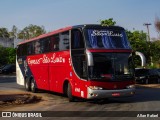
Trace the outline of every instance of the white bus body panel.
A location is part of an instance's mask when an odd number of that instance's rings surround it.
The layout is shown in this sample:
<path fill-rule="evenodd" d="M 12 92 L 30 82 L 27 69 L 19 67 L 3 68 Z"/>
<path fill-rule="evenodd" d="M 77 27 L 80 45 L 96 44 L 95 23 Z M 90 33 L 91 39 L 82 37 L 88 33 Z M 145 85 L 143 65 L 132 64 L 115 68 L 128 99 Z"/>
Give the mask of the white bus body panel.
<path fill-rule="evenodd" d="M 22 85 L 24 85 L 24 78 L 22 72 L 18 63 L 17 58 L 16 61 L 16 76 L 17 80 L 16 78 L 17 84 Z"/>

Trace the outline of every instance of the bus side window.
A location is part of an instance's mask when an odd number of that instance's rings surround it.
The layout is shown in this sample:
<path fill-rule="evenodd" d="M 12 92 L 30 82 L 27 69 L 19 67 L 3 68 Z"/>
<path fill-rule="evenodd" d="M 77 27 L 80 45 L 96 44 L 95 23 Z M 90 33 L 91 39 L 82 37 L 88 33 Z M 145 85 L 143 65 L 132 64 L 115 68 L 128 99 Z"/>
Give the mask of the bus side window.
<path fill-rule="evenodd" d="M 22 50 L 21 52 L 22 48 L 21 46 L 23 45 L 19 45 L 18 47 L 17 45 L 17 56 L 22 56 Z"/>
<path fill-rule="evenodd" d="M 44 46 L 43 43 L 44 45 L 44 40 L 42 39 L 40 39 L 40 53 L 44 53 Z"/>
<path fill-rule="evenodd" d="M 34 45 L 35 49 L 34 47 L 35 53 L 35 54 L 39 54 L 40 52 L 40 41 L 38 39 L 35 43 L 35 47 Z"/>
<path fill-rule="evenodd" d="M 84 48 L 84 43 L 82 34 L 80 30 L 73 30 L 72 33 L 72 42 L 71 43 L 72 49 L 79 49 Z"/>
<path fill-rule="evenodd" d="M 59 50 L 65 50 L 69 49 L 69 31 L 61 33 L 60 33 L 59 37 L 60 36 L 59 46 Z"/>
<path fill-rule="evenodd" d="M 17 49 L 17 55 L 20 56 L 26 56 L 27 54 L 27 44 L 21 44 L 23 45 L 19 45 Z"/>
<path fill-rule="evenodd" d="M 34 42 L 30 42 L 28 43 L 27 44 L 27 51 L 28 55 L 30 55 L 34 54 L 35 50 L 34 52 Z"/>
<path fill-rule="evenodd" d="M 47 52 L 49 52 L 50 41 L 50 37 L 46 37 L 48 38 L 44 38 L 44 50 L 45 54 Z"/>
<path fill-rule="evenodd" d="M 22 56 L 28 55 L 27 54 L 27 44 L 25 44 L 20 47 L 22 47 L 21 52 L 22 50 Z"/>
<path fill-rule="evenodd" d="M 40 39 L 40 53 L 44 53 L 49 52 L 49 48 L 50 44 L 49 46 L 50 42 L 50 38 L 42 38 L 44 39 Z"/>
<path fill-rule="evenodd" d="M 53 35 L 52 37 L 51 35 L 50 46 L 50 51 L 58 51 L 59 49 L 59 35 Z"/>

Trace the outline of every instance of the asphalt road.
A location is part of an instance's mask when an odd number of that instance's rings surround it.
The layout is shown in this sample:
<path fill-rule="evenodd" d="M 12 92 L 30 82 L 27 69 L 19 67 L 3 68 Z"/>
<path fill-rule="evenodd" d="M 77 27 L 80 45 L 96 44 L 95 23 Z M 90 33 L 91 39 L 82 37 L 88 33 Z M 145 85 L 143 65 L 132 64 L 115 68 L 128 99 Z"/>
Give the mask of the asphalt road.
<path fill-rule="evenodd" d="M 42 112 L 42 115 L 46 115 L 49 117 L 45 117 L 45 119 L 50 120 L 54 119 L 50 117 L 54 117 L 56 119 L 63 119 L 63 120 L 67 119 L 71 120 L 72 119 L 81 119 L 79 120 L 86 119 L 91 119 L 98 120 L 96 119 L 106 120 L 106 117 L 109 117 L 111 114 L 111 118 L 107 118 L 108 119 L 113 119 L 111 120 L 118 119 L 122 120 L 127 119 L 141 119 L 143 118 L 136 118 L 138 114 L 146 114 L 142 111 L 147 111 L 147 114 L 152 114 L 155 110 L 154 114 L 158 114 L 158 117 L 160 117 L 160 105 L 160 87 L 155 88 L 145 87 L 137 87 L 136 94 L 135 96 L 126 98 L 110 98 L 109 100 L 95 101 L 78 100 L 75 102 L 68 102 L 67 98 L 61 95 L 44 91 L 38 91 L 40 92 L 35 95 L 42 96 L 43 100 L 42 102 L 36 104 L 22 105 L 16 107 L 12 107 L 4 110 L 11 111 L 51 111 L 49 112 Z M 9 91 L 22 92 L 26 93 L 23 87 L 16 84 L 15 76 L 5 77 L 0 76 L 0 91 L 3 90 Z M 146 117 L 142 119 L 153 119 L 154 120 L 159 118 L 147 118 Z M 124 117 L 112 117 L 114 116 L 126 116 Z M 90 113 L 89 115 L 88 112 L 82 112 L 85 111 L 89 111 Z M 13 118 L 18 120 L 21 118 Z M 83 117 L 79 118 L 82 114 Z M 53 111 L 59 111 L 58 113 Z M 70 117 L 70 113 L 73 117 Z M 62 116 L 63 117 L 58 117 L 58 116 Z M 109 111 L 111 112 L 106 112 Z M 89 117 L 86 116 L 88 115 Z M 6 118 L 1 118 L 4 119 Z"/>
<path fill-rule="evenodd" d="M 14 75 L 0 75 L 0 83 L 10 83 L 14 82 L 15 84 L 16 80 L 16 76 Z"/>

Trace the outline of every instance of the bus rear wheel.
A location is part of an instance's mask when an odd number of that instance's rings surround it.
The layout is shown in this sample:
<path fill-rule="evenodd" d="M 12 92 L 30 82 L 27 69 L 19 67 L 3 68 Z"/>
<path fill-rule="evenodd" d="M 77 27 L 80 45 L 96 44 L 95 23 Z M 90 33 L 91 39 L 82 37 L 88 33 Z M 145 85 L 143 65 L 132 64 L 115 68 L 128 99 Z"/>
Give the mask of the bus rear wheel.
<path fill-rule="evenodd" d="M 160 78 L 158 78 L 157 83 L 160 84 Z"/>
<path fill-rule="evenodd" d="M 26 91 L 31 91 L 31 84 L 29 78 L 26 78 L 25 83 L 25 87 Z"/>
<path fill-rule="evenodd" d="M 145 81 L 145 84 L 149 84 L 149 80 L 147 78 Z"/>
<path fill-rule="evenodd" d="M 31 82 L 31 90 L 34 94 L 35 92 L 36 94 L 37 90 L 36 84 L 34 79 L 32 79 Z"/>
<path fill-rule="evenodd" d="M 72 94 L 72 89 L 70 83 L 68 83 L 67 91 L 67 95 L 69 100 L 69 102 L 73 102 L 74 100 L 74 96 Z"/>

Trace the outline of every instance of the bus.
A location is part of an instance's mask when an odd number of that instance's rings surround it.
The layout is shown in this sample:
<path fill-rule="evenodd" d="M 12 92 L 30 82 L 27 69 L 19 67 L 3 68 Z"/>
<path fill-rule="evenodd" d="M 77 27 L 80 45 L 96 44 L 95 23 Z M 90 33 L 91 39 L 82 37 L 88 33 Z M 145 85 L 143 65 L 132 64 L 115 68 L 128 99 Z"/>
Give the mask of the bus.
<path fill-rule="evenodd" d="M 133 96 L 135 93 L 135 86 L 134 65 L 132 57 L 133 53 L 129 42 L 126 35 L 124 28 L 117 26 L 109 26 L 93 25 L 90 24 L 86 25 L 81 25 L 71 26 L 64 28 L 45 34 L 39 36 L 25 41 L 18 44 L 17 49 L 16 69 L 17 83 L 24 86 L 27 91 L 35 92 L 39 89 L 50 91 L 63 94 L 69 97 L 69 101 L 74 101 L 77 96 L 77 98 L 92 99 L 102 99 L 114 97 L 122 97 Z"/>

